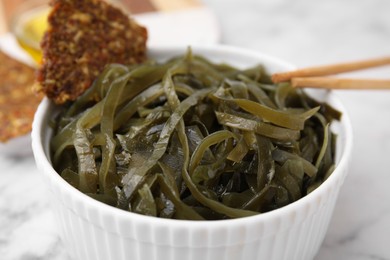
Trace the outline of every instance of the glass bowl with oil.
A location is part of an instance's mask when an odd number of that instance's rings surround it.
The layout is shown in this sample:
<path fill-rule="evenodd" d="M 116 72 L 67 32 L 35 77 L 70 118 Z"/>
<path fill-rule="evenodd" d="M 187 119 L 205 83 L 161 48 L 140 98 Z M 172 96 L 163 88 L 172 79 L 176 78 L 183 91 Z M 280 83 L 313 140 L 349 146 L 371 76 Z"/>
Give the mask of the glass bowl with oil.
<path fill-rule="evenodd" d="M 17 6 L 15 13 L 12 18 L 10 24 L 11 32 L 15 37 L 20 46 L 38 63 L 41 61 L 42 55 L 40 44 L 42 38 L 47 28 L 47 18 L 50 11 L 48 0 L 28 0 Z"/>

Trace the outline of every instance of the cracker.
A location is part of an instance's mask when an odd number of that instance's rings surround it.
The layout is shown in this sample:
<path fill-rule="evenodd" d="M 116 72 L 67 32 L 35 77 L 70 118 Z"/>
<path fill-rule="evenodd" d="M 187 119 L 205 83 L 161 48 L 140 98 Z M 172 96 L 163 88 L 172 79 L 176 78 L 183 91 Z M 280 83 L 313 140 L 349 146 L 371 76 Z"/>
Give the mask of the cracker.
<path fill-rule="evenodd" d="M 12 138 L 13 138 L 27 134 L 31 131 L 34 114 L 43 96 L 39 96 L 32 92 L 32 88 L 35 78 L 35 70 L 32 68 L 12 58 L 0 51 L 0 142 L 5 142 Z"/>
<path fill-rule="evenodd" d="M 49 27 L 41 43 L 43 54 L 42 65 L 37 74 L 37 90 L 44 93 L 57 104 L 61 104 L 74 100 L 90 87 L 94 80 L 101 72 L 108 63 L 130 64 L 140 63 L 146 59 L 146 49 L 147 31 L 119 9 L 99 0 L 56 0 L 51 3 L 53 8 L 48 19 Z"/>

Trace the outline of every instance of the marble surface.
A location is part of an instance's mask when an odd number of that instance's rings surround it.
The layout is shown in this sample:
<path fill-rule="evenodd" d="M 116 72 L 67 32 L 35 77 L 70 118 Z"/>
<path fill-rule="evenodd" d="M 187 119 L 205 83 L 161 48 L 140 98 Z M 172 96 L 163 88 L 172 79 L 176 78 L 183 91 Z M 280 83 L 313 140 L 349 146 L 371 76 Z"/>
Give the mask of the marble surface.
<path fill-rule="evenodd" d="M 296 64 L 300 67 L 382 56 L 390 54 L 390 0 L 329 0 L 325 1 L 305 0 L 202 0 L 215 14 L 220 27 L 221 41 L 225 44 L 233 45 L 268 53 Z M 350 172 L 341 191 L 328 232 L 315 260 L 339 259 L 348 260 L 390 260 L 390 170 L 387 166 L 390 153 L 390 91 L 337 91 L 349 111 L 354 129 L 354 150 Z M 57 227 L 48 204 L 44 186 L 31 155 L 20 157 L 0 155 L 0 259 L 13 260 L 32 260 L 41 259 L 68 260 L 57 232 Z M 390 66 L 382 68 L 352 73 L 349 77 L 382 78 L 390 78 Z"/>

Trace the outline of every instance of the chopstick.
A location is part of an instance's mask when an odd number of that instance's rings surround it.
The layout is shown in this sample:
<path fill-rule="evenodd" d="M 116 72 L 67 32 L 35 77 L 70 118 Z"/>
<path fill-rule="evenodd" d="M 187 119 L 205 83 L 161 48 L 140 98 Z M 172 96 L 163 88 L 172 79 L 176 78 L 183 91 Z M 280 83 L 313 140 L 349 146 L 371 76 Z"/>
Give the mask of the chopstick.
<path fill-rule="evenodd" d="M 390 80 L 366 79 L 359 79 L 341 78 L 319 77 L 299 77 L 291 79 L 291 86 L 299 88 L 315 88 L 338 89 L 357 89 L 355 90 L 364 89 L 380 90 L 386 89 L 390 89 Z"/>
<path fill-rule="evenodd" d="M 322 66 L 311 67 L 287 72 L 281 73 L 276 73 L 272 75 L 272 81 L 276 83 L 288 81 L 292 81 L 292 86 L 297 87 L 328 88 L 326 89 L 390 89 L 390 80 L 360 79 L 334 78 L 320 77 L 322 76 L 326 76 L 359 70 L 382 66 L 386 65 L 390 65 L 390 57 L 386 57 L 382 58 L 372 59 L 361 61 L 353 62 Z"/>

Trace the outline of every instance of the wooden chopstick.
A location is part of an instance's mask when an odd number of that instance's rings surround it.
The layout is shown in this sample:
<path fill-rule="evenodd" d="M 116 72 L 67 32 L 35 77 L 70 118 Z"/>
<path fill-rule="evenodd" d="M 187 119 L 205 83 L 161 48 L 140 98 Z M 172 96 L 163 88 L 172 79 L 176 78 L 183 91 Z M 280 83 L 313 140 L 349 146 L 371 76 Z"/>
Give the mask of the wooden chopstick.
<path fill-rule="evenodd" d="M 390 80 L 366 79 L 352 79 L 344 78 L 322 77 L 297 77 L 291 79 L 291 84 L 293 87 L 304 88 L 314 88 L 337 89 L 352 89 L 359 90 L 368 89 L 377 90 L 390 89 Z"/>
<path fill-rule="evenodd" d="M 322 66 L 312 67 L 297 70 L 281 73 L 277 73 L 272 75 L 272 82 L 277 83 L 286 81 L 290 81 L 293 78 L 324 76 L 332 75 L 337 74 L 359 70 L 386 65 L 390 65 L 390 57 L 383 57 L 385 58 L 380 58 L 361 61 L 345 63 L 341 63 L 339 64 Z"/>

